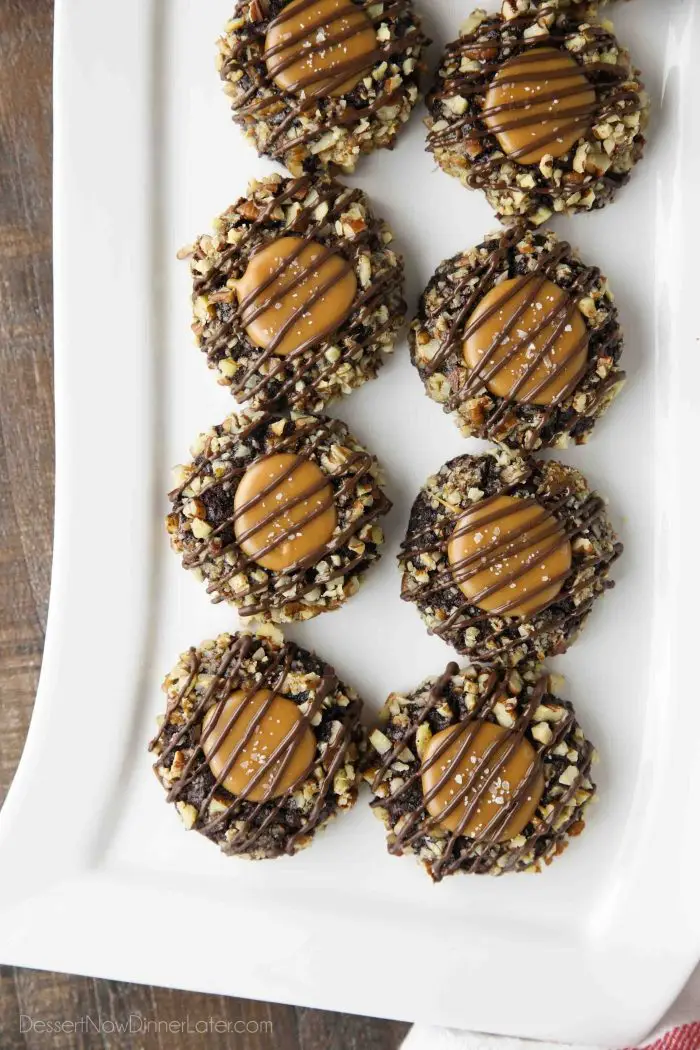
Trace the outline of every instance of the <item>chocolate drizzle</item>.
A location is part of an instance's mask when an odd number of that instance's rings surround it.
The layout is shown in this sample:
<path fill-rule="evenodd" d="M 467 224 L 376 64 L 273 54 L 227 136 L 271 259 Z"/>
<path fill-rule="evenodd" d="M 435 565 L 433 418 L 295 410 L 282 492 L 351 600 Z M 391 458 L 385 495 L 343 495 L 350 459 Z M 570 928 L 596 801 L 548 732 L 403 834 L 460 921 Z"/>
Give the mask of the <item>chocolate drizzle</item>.
<path fill-rule="evenodd" d="M 347 10 L 363 12 L 369 24 L 377 30 L 382 23 L 395 24 L 397 35 L 385 43 L 378 42 L 371 53 L 343 62 L 331 74 L 326 70 L 312 73 L 296 82 L 290 90 L 301 93 L 300 97 L 281 91 L 272 78 L 298 59 L 298 55 L 272 63 L 272 75 L 265 61 L 280 56 L 290 43 L 264 51 L 264 39 L 270 28 L 313 6 L 315 0 L 302 0 L 289 11 L 285 3 L 276 16 L 269 19 L 264 11 L 261 20 L 247 25 L 245 34 L 240 36 L 221 70 L 221 77 L 225 80 L 234 69 L 243 68 L 250 84 L 236 96 L 233 104 L 235 119 L 244 124 L 252 117 L 275 115 L 273 131 L 265 143 L 265 153 L 284 162 L 288 153 L 319 139 L 334 128 L 355 125 L 396 102 L 406 92 L 403 83 L 396 87 L 383 87 L 371 103 L 363 102 L 352 89 L 342 98 L 356 101 L 337 106 L 338 100 L 327 97 L 355 74 L 365 72 L 414 48 L 417 55 L 428 41 L 414 23 L 411 0 L 390 0 L 379 13 L 372 13 L 373 0 L 347 0 Z M 339 43 L 359 30 L 354 28 L 349 32 L 335 29 L 323 42 L 326 47 Z M 331 19 L 320 21 L 313 28 L 317 30 L 336 20 L 342 12 L 336 12 Z M 312 126 L 305 128 L 299 119 L 313 113 Z M 300 132 L 291 138 L 286 135 L 297 124 Z M 283 112 L 280 120 L 276 117 L 281 105 Z M 252 57 L 246 58 L 247 49 L 252 50 Z"/>
<path fill-rule="evenodd" d="M 528 280 L 526 296 L 476 365 L 444 402 L 444 411 L 453 412 L 466 401 L 483 393 L 491 400 L 491 406 L 480 426 L 480 432 L 503 440 L 518 420 L 512 416 L 512 409 L 522 410 L 529 402 L 518 401 L 517 395 L 530 378 L 544 363 L 565 328 L 601 278 L 600 269 L 578 264 L 575 278 L 568 288 L 562 285 L 556 271 L 562 262 L 570 263 L 572 250 L 568 241 L 557 241 L 550 249 L 528 255 L 528 268 L 534 258 L 537 264 L 523 274 Z M 449 288 L 450 301 L 464 299 L 432 359 L 424 362 L 414 350 L 414 357 L 422 373 L 428 376 L 454 365 L 456 359 L 463 366 L 462 344 L 519 292 L 519 288 L 509 292 L 475 321 L 469 321 L 482 299 L 498 285 L 498 280 L 507 268 L 514 249 L 528 234 L 526 226 L 519 224 L 504 230 L 486 258 Z M 555 414 L 573 393 L 589 379 L 595 380 L 600 358 L 619 356 L 622 339 L 614 311 L 604 327 L 588 330 L 589 344 L 587 362 L 546 405 L 532 405 L 533 417 L 528 422 L 528 434 L 521 444 L 528 450 L 533 449 Z M 532 354 L 529 365 L 512 384 L 507 397 L 498 397 L 485 386 L 494 375 L 501 375 L 509 362 L 551 324 L 551 333 Z M 545 279 L 566 292 L 566 302 L 544 311 L 536 329 L 519 331 L 517 322 L 535 302 Z M 579 341 L 530 393 L 530 399 L 548 387 L 566 368 L 582 347 Z M 611 387 L 624 381 L 625 372 L 617 369 L 596 386 L 596 404 L 600 404 Z M 424 317 L 428 330 L 433 331 L 445 307 L 442 299 L 431 312 L 426 308 L 424 296 Z M 497 355 L 505 337 L 512 337 L 508 353 L 499 359 Z M 586 411 L 589 416 L 595 411 L 595 405 L 589 405 Z"/>
<path fill-rule="evenodd" d="M 472 188 L 485 185 L 494 169 L 546 145 L 552 139 L 550 130 L 509 156 L 504 156 L 495 137 L 495 133 L 538 124 L 542 117 L 533 117 L 524 112 L 528 103 L 518 101 L 484 110 L 481 101 L 506 61 L 517 57 L 519 65 L 538 60 L 537 49 L 557 49 L 576 62 L 596 93 L 596 105 L 574 105 L 562 115 L 561 133 L 580 131 L 579 141 L 588 141 L 600 146 L 592 131 L 593 126 L 613 116 L 620 118 L 642 111 L 640 92 L 642 88 L 628 62 L 585 61 L 585 56 L 617 46 L 614 36 L 603 25 L 591 24 L 583 27 L 563 12 L 555 12 L 556 20 L 551 28 L 526 39 L 524 33 L 541 22 L 542 10 L 537 9 L 508 20 L 497 14 L 447 46 L 436 88 L 426 99 L 435 124 L 447 120 L 449 126 L 431 130 L 428 137 L 428 151 L 464 149 L 469 157 L 469 170 L 465 180 Z M 560 186 L 550 180 L 527 191 L 533 195 L 547 198 L 568 197 L 587 178 L 573 169 L 573 147 L 569 161 L 556 160 L 565 173 Z M 537 94 L 537 102 L 545 103 L 582 93 L 580 85 L 557 90 L 556 80 L 572 76 L 570 70 L 555 71 L 547 74 L 547 79 L 553 81 L 551 89 Z M 455 97 L 467 99 L 467 111 L 454 119 L 445 114 L 442 102 Z M 628 172 L 595 173 L 595 178 L 616 188 L 628 180 Z M 459 68 L 462 59 L 465 64 L 476 62 L 479 69 L 446 74 L 443 67 L 454 61 Z M 497 83 L 515 84 L 527 81 L 532 74 L 520 69 Z M 487 127 L 483 118 L 499 115 L 503 118 L 498 126 Z M 520 169 L 540 173 L 539 164 L 524 164 Z M 577 47 L 571 50 L 565 45 L 575 38 Z M 634 79 L 636 87 L 624 86 Z"/>
<path fill-rule="evenodd" d="M 522 505 L 535 511 L 535 517 L 516 530 L 510 531 L 502 525 L 513 512 L 513 507 L 498 508 L 488 513 L 488 509 L 500 498 L 500 493 L 478 502 L 478 510 L 487 509 L 487 515 L 458 525 L 450 537 L 450 542 L 492 524 L 500 530 L 501 535 L 497 542 L 451 563 L 450 568 L 437 576 L 437 581 L 421 593 L 424 598 L 439 592 L 443 586 L 462 585 L 485 571 L 502 565 L 515 555 L 532 551 L 536 562 L 544 561 L 551 555 L 567 547 L 579 526 L 564 530 L 560 522 L 552 514 L 553 509 L 561 509 L 567 497 L 555 501 L 553 506 L 545 510 L 534 500 L 526 498 L 517 500 L 517 510 Z M 470 599 L 473 605 L 478 605 L 495 594 L 513 589 L 516 593 L 488 615 L 510 615 L 521 604 L 523 596 L 516 591 L 518 582 L 531 571 L 531 563 L 526 559 L 521 566 L 504 573 L 500 572 L 497 580 L 489 586 L 484 587 Z M 565 572 L 553 577 L 549 576 L 527 594 L 528 601 L 535 599 L 563 583 L 569 573 Z M 601 499 L 594 497 L 589 501 L 593 514 L 603 507 Z M 584 522 L 589 515 L 584 507 L 582 513 Z"/>
<path fill-rule="evenodd" d="M 364 14 L 365 8 L 348 0 L 340 0 L 340 6 L 298 30 L 290 32 L 281 42 L 271 47 L 266 45 L 264 55 L 271 76 L 275 78 L 306 56 L 322 49 L 329 49 L 352 40 L 361 35 L 366 27 L 375 28 L 376 20 L 372 21 Z M 322 68 L 310 69 L 309 73 L 288 86 L 287 91 L 291 93 L 303 92 L 306 98 L 324 97 L 340 90 L 347 81 L 369 69 L 382 57 L 382 50 L 375 46 L 369 53 L 364 53 L 335 64 L 332 71 Z M 318 5 L 318 0 L 297 0 L 296 4 L 288 4 L 267 24 L 267 32 L 294 21 L 308 9 Z M 316 46 L 312 49 L 302 50 L 298 47 L 313 41 Z"/>
<path fill-rule="evenodd" d="M 488 497 L 470 504 L 471 508 L 486 508 L 501 496 L 514 496 L 543 509 L 542 522 L 550 514 L 557 526 L 538 534 L 538 541 L 547 545 L 539 551 L 542 556 L 550 554 L 566 543 L 572 544 L 573 562 L 567 575 L 546 579 L 526 593 L 529 602 L 558 585 L 557 593 L 526 615 L 512 615 L 523 599 L 517 588 L 518 580 L 533 568 L 529 563 L 502 568 L 491 586 L 484 587 L 472 600 L 465 597 L 458 585 L 501 562 L 505 567 L 508 556 L 533 548 L 533 526 L 507 534 L 505 529 L 503 540 L 452 565 L 447 559 L 447 549 L 454 536 L 474 527 L 457 525 L 466 508 L 426 512 L 433 494 L 420 495 L 413 507 L 407 538 L 402 545 L 400 558 L 403 574 L 402 599 L 417 603 L 421 611 L 432 605 L 440 610 L 438 621 L 428 629 L 463 652 L 468 652 L 474 664 L 505 658 L 512 650 L 524 647 L 541 655 L 564 651 L 589 611 L 597 594 L 615 585 L 607 576 L 608 569 L 623 550 L 620 542 L 596 543 L 596 523 L 606 524 L 605 503 L 596 493 L 588 493 L 580 503 L 576 497 L 569 468 L 559 467 L 565 472 L 559 481 L 542 483 L 543 471 L 560 465 L 524 460 L 519 477 L 511 483 L 498 485 Z M 425 582 L 412 581 L 409 561 L 421 568 L 424 554 L 438 566 Z M 476 604 L 495 593 L 514 589 L 513 598 L 506 597 L 496 610 L 485 611 Z M 511 511 L 503 507 L 478 521 L 479 526 L 504 519 Z M 480 629 L 471 643 L 465 642 L 465 632 L 471 627 Z M 459 457 L 447 466 L 454 470 L 461 461 L 480 457 Z M 558 638 L 556 648 L 551 649 L 551 637 Z M 578 550 L 576 539 L 586 540 Z"/>
<path fill-rule="evenodd" d="M 245 854 L 253 851 L 263 835 L 276 824 L 286 823 L 286 838 L 268 856 L 294 852 L 302 840 L 330 815 L 328 807 L 334 776 L 344 760 L 359 724 L 360 700 L 351 701 L 346 707 L 333 707 L 333 718 L 341 727 L 319 754 L 318 744 L 316 764 L 299 777 L 286 791 L 274 798 L 275 786 L 282 776 L 301 737 L 312 725 L 325 702 L 340 685 L 333 669 L 324 664 L 319 684 L 309 699 L 298 722 L 255 773 L 244 790 L 234 798 L 222 783 L 263 719 L 275 696 L 281 696 L 284 682 L 294 662 L 308 660 L 310 655 L 289 642 L 276 651 L 266 645 L 267 660 L 254 677 L 247 676 L 242 664 L 265 642 L 248 634 L 233 635 L 207 688 L 193 704 L 191 712 L 185 717 L 183 707 L 192 693 L 202 670 L 202 655 L 195 647 L 189 650 L 189 673 L 176 696 L 168 704 L 162 728 L 148 748 L 158 754 L 153 768 L 168 789 L 167 801 L 194 804 L 197 814 L 191 827 L 218 841 L 227 854 Z M 217 777 L 213 775 L 201 744 L 213 731 L 230 693 L 240 689 L 246 693 L 243 703 L 221 733 L 213 754 L 256 693 L 269 688 L 271 695 L 251 721 L 248 730 Z M 312 812 L 305 816 L 289 804 L 293 796 L 318 767 L 323 771 Z M 254 803 L 246 799 L 256 785 L 270 779 L 262 800 Z M 173 761 L 179 752 L 189 753 L 185 762 L 179 764 L 176 777 L 172 775 Z M 214 707 L 214 714 L 206 729 L 202 726 L 206 715 Z M 176 710 L 182 713 L 182 719 L 171 720 Z"/>
<path fill-rule="evenodd" d="M 238 319 L 244 328 L 248 329 L 260 316 L 276 308 L 280 308 L 289 295 L 300 301 L 276 332 L 273 325 L 269 330 L 271 335 L 262 360 L 267 361 L 271 355 L 279 353 L 286 337 L 306 319 L 310 327 L 314 327 L 309 318 L 311 309 L 318 304 L 349 276 L 356 286 L 353 269 L 346 259 L 336 254 L 332 247 L 322 246 L 318 255 L 305 264 L 300 258 L 305 248 L 312 243 L 306 238 L 284 254 L 268 276 L 249 293 L 239 300 Z M 339 317 L 334 310 L 329 324 L 313 332 L 291 351 L 302 353 L 337 330 L 348 315 L 349 310 L 343 310 Z M 332 259 L 338 261 L 340 265 L 336 272 L 321 280 L 323 266 Z M 301 287 L 313 278 L 320 281 L 319 286 L 309 294 Z M 290 280 L 286 279 L 289 271 L 299 271 Z"/>
<path fill-rule="evenodd" d="M 456 829 L 439 839 L 445 843 L 443 852 L 428 866 L 435 881 L 458 870 L 478 874 L 501 874 L 514 869 L 543 842 L 563 843 L 573 819 L 558 827 L 559 819 L 588 777 L 594 750 L 588 742 L 577 744 L 579 751 L 576 776 L 559 794 L 552 797 L 546 777 L 546 769 L 558 746 L 575 726 L 574 714 L 570 709 L 552 728 L 551 739 L 544 745 L 531 738 L 536 755 L 525 776 L 509 799 L 475 836 L 467 838 L 463 833 L 502 767 L 516 751 L 528 732 L 535 712 L 547 693 L 548 675 L 542 675 L 531 689 L 512 726 L 500 740 L 494 741 L 464 777 L 451 800 L 439 817 L 430 816 L 425 807 L 444 788 L 460 758 L 467 753 L 471 742 L 485 721 L 497 722 L 493 706 L 507 694 L 508 671 L 492 668 L 473 709 L 456 723 L 460 746 L 453 764 L 444 770 L 428 794 L 421 791 L 421 778 L 426 770 L 432 768 L 455 740 L 445 740 L 387 797 L 375 797 L 371 806 L 385 808 L 397 829 L 389 847 L 390 853 L 399 854 L 412 847 L 418 848 L 426 837 L 430 838 L 444 817 L 459 806 L 464 809 Z M 443 701 L 459 668 L 455 663 L 449 663 L 445 672 L 431 687 L 425 705 L 382 758 L 372 781 L 372 791 L 393 778 L 390 767 L 406 749 L 415 751 L 417 730 Z M 542 771 L 545 775 L 545 790 L 536 822 L 531 822 L 523 836 L 523 842 L 514 846 L 495 841 L 525 801 Z M 420 791 L 420 803 L 414 803 L 416 791 Z"/>
<path fill-rule="evenodd" d="M 512 72 L 504 65 L 498 72 L 492 86 L 500 90 L 510 88 L 512 94 L 517 95 L 517 84 L 523 84 L 528 93 L 539 72 L 548 83 L 554 83 L 551 90 L 537 93 L 534 108 L 532 96 L 525 99 L 512 98 L 508 101 L 485 106 L 481 112 L 481 119 L 493 136 L 507 138 L 510 134 L 525 130 L 535 135 L 540 131 L 539 137 L 524 146 L 507 150 L 509 158 L 524 163 L 540 162 L 537 154 L 556 149 L 558 153 L 566 152 L 559 144 L 560 140 L 568 141 L 582 132 L 591 123 L 598 108 L 594 93 L 581 69 L 567 51 L 538 47 L 512 58 Z M 557 116 L 548 117 L 539 112 L 529 112 L 549 103 L 549 112 Z M 561 68 L 542 70 L 541 65 L 551 66 L 552 60 L 561 62 Z M 562 85 L 556 82 L 579 78 L 578 84 Z M 572 99 L 568 107 L 558 108 L 560 100 Z M 592 101 L 583 101 L 582 96 L 594 95 Z M 532 152 L 537 156 L 526 160 Z"/>
<path fill-rule="evenodd" d="M 232 392 L 241 403 L 252 401 L 263 409 L 304 407 L 310 391 L 320 394 L 320 387 L 347 362 L 353 362 L 365 350 L 375 350 L 383 333 L 396 330 L 405 307 L 402 299 L 403 267 L 392 254 L 386 256 L 384 267 L 373 267 L 371 282 L 363 289 L 360 284 L 349 314 L 333 331 L 316 334 L 282 357 L 274 353 L 284 337 L 314 302 L 331 289 L 351 268 L 357 273 L 362 252 L 384 250 L 380 225 L 373 221 L 353 234 L 352 239 L 338 237 L 334 222 L 355 203 L 365 199 L 360 190 L 343 187 L 331 180 L 305 176 L 286 180 L 267 204 L 243 206 L 242 214 L 254 214 L 241 241 L 223 248 L 215 266 L 194 280 L 194 297 L 204 296 L 215 308 L 219 323 L 195 324 L 194 333 L 201 338 L 211 368 L 224 356 L 238 357 L 231 343 L 237 341 L 244 344 L 242 351 L 253 359 L 249 366 L 238 369 L 231 384 Z M 340 256 L 347 264 L 292 313 L 282 329 L 264 350 L 253 344 L 244 328 L 309 277 L 332 255 Z M 237 303 L 229 281 L 241 276 L 250 258 L 278 237 L 299 236 L 300 244 L 280 263 L 260 287 Z M 300 271 L 284 289 L 277 288 L 261 302 L 256 302 L 266 289 L 292 265 L 311 241 L 323 243 L 324 252 L 311 263 L 300 265 Z M 279 221 L 280 206 L 294 203 L 299 209 L 288 226 Z M 387 318 L 378 323 L 375 314 L 382 304 L 387 306 Z M 327 355 L 330 345 L 344 344 L 340 353 Z M 313 188 L 317 191 L 311 204 L 303 201 Z"/>
<path fill-rule="evenodd" d="M 254 441 L 258 446 L 268 446 L 266 451 L 249 462 L 233 457 L 230 465 L 216 476 L 209 472 L 211 463 L 206 449 L 185 482 L 169 494 L 175 515 L 181 515 L 187 498 L 182 494 L 194 477 L 206 475 L 207 484 L 198 497 L 205 503 L 218 499 L 217 523 L 206 538 L 183 555 L 183 567 L 198 568 L 227 556 L 225 571 L 208 582 L 207 591 L 215 603 L 225 599 L 220 590 L 238 575 L 255 566 L 255 560 L 241 551 L 240 544 L 248 533 L 235 537 L 236 520 L 257 505 L 271 490 L 282 486 L 304 457 L 317 464 L 325 449 L 335 441 L 341 443 L 349 437 L 341 421 L 314 417 L 284 424 L 293 428 L 287 433 L 269 442 L 269 428 L 276 418 L 268 416 L 248 424 L 236 436 L 238 442 Z M 265 580 L 257 582 L 250 578 L 246 586 L 235 586 L 233 599 L 244 616 L 267 614 L 292 602 L 303 601 L 304 596 L 317 587 L 362 571 L 368 563 L 363 544 L 354 551 L 350 545 L 363 529 L 388 512 L 392 504 L 378 486 L 370 472 L 375 458 L 363 450 L 347 450 L 347 456 L 332 470 L 325 469 L 323 487 L 330 483 L 338 516 L 338 525 L 332 538 L 315 552 L 297 561 L 282 572 L 265 571 Z M 272 483 L 236 510 L 233 500 L 238 483 L 251 464 L 282 451 L 296 454 L 286 473 L 278 474 Z M 271 541 L 256 552 L 259 557 L 277 548 L 301 528 L 328 508 L 324 499 L 299 521 L 280 529 Z M 372 498 L 364 512 L 354 517 L 343 517 L 343 504 L 361 486 L 370 486 Z M 309 575 L 309 570 L 338 552 L 346 552 L 340 565 L 321 579 Z M 286 510 L 319 492 L 320 482 L 286 503 Z M 253 531 L 257 532 L 272 520 L 272 514 L 257 522 Z"/>

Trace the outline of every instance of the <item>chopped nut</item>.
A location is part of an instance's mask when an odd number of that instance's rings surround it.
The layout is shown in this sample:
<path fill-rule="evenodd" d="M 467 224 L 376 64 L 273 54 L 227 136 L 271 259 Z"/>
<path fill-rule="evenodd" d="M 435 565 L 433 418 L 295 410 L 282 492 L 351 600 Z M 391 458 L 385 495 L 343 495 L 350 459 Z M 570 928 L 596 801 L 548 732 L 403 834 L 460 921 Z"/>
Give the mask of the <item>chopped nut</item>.
<path fill-rule="evenodd" d="M 192 829 L 197 819 L 197 811 L 193 805 L 183 802 L 176 802 L 176 807 L 179 813 L 183 823 L 188 830 Z"/>
<path fill-rule="evenodd" d="M 380 754 L 384 754 L 392 749 L 391 742 L 381 730 L 375 729 L 369 736 L 369 741 L 376 751 Z"/>
<path fill-rule="evenodd" d="M 205 539 L 211 534 L 212 528 L 208 523 L 198 518 L 192 519 L 191 528 L 192 534 L 199 539 Z"/>
<path fill-rule="evenodd" d="M 538 722 L 533 725 L 531 729 L 532 736 L 538 741 L 543 744 L 546 745 L 550 743 L 553 737 L 553 733 L 546 722 Z"/>

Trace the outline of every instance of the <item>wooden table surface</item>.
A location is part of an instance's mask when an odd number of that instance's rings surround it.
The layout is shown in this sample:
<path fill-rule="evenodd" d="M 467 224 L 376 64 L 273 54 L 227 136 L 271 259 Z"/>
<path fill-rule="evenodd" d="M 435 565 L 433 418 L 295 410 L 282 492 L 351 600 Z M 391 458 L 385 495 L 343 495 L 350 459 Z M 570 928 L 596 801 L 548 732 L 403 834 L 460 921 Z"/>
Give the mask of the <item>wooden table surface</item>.
<path fill-rule="evenodd" d="M 0 806 L 5 797 L 23 747 L 33 703 L 42 656 L 51 570 L 53 485 L 52 269 L 51 244 L 51 130 L 52 0 L 0 0 L 0 513 Z M 4 967 L 0 969 L 0 1047 L 4 1050 L 62 1050 L 66 1048 L 164 1047 L 173 1050 L 191 1046 L 240 1047 L 246 1050 L 395 1050 L 407 1026 L 346 1015 Z M 230 1034 L 166 1033 L 163 1022 L 188 1020 L 190 1028 L 211 1018 L 231 1022 Z M 74 1031 L 41 1031 L 41 1022 L 78 1022 Z M 138 1017 L 153 1023 L 146 1029 Z"/>

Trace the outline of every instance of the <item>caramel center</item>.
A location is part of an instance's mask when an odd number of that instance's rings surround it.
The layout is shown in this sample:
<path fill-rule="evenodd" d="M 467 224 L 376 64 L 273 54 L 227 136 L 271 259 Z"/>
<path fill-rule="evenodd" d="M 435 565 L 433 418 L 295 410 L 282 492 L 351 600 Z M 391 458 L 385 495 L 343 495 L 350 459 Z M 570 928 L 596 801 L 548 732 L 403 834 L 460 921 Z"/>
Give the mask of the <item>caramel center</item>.
<path fill-rule="evenodd" d="M 448 545 L 448 556 L 455 582 L 470 601 L 486 612 L 526 618 L 541 609 L 558 595 L 571 568 L 571 547 L 560 522 L 534 500 L 517 498 L 503 495 L 479 502 L 459 518 Z"/>
<path fill-rule="evenodd" d="M 527 739 L 515 737 L 514 733 L 490 722 L 475 721 L 448 727 L 432 737 L 423 759 L 422 786 L 425 797 L 436 788 L 435 795 L 425 804 L 429 814 L 436 819 L 441 827 L 469 837 L 494 842 L 503 842 L 521 833 L 533 817 L 544 791 L 544 778 L 540 769 L 532 773 L 537 759 L 536 752 Z M 497 823 L 499 817 L 512 802 L 513 806 L 504 827 Z M 448 740 L 452 741 L 436 760 L 431 761 L 437 750 Z"/>
<path fill-rule="evenodd" d="M 280 453 L 267 456 L 254 462 L 243 476 L 237 489 L 234 502 L 236 538 L 243 552 L 263 567 L 275 571 L 283 571 L 321 552 L 333 535 L 337 521 L 332 488 L 326 475 L 313 462 L 291 453 Z"/>
<path fill-rule="evenodd" d="M 493 394 L 503 398 L 542 405 L 551 404 L 571 389 L 586 369 L 588 341 L 587 329 L 574 301 L 560 287 L 545 279 L 534 275 L 507 280 L 492 288 L 484 297 L 468 320 L 463 348 L 465 361 Z"/>
<path fill-rule="evenodd" d="M 265 41 L 265 58 L 268 71 L 276 84 L 284 92 L 318 97 L 341 96 L 352 90 L 377 58 L 377 42 L 374 28 L 365 11 L 350 0 L 292 0 L 270 24 Z"/>
<path fill-rule="evenodd" d="M 590 125 L 596 108 L 595 90 L 576 61 L 567 52 L 541 46 L 505 61 L 496 74 L 485 96 L 482 118 L 506 154 L 521 164 L 538 164 L 547 153 L 557 158 L 566 153 Z"/>
<path fill-rule="evenodd" d="M 259 773 L 259 778 L 246 794 L 247 801 L 259 802 L 281 796 L 296 784 L 313 765 L 317 741 L 308 726 L 302 726 L 302 715 L 294 702 L 264 689 L 256 692 L 246 701 L 248 694 L 240 689 L 232 693 L 216 716 L 217 707 L 212 707 L 203 720 L 202 747 L 212 773 L 232 795 L 241 795 Z"/>
<path fill-rule="evenodd" d="M 241 322 L 254 344 L 282 356 L 307 349 L 338 329 L 349 313 L 357 290 L 357 281 L 352 267 L 343 257 L 316 241 L 306 241 L 300 237 L 290 236 L 277 239 L 251 257 L 244 275 L 233 284 L 238 298 Z"/>

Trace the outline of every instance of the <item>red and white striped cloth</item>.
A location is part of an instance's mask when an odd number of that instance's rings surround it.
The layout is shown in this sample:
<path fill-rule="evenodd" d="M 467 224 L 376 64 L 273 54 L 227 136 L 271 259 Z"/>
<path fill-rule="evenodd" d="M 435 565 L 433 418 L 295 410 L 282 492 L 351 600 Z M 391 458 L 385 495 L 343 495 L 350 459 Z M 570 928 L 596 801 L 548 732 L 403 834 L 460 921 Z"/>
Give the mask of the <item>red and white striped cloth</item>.
<path fill-rule="evenodd" d="M 700 1046 L 700 1022 L 693 1022 L 669 1030 L 656 1039 L 650 1044 L 646 1044 L 654 1050 L 697 1050 Z"/>
<path fill-rule="evenodd" d="M 414 1025 L 402 1045 L 402 1050 L 611 1050 L 609 1048 L 549 1043 L 427 1026 Z M 656 1029 L 641 1045 L 646 1050 L 700 1050 L 700 1022 L 694 1019 L 700 1017 L 700 967 L 698 967 L 681 994 Z"/>

